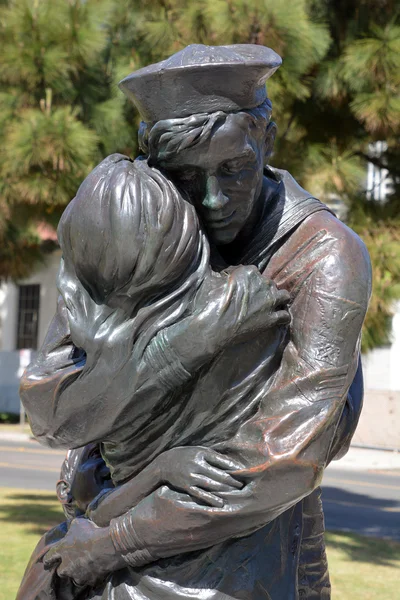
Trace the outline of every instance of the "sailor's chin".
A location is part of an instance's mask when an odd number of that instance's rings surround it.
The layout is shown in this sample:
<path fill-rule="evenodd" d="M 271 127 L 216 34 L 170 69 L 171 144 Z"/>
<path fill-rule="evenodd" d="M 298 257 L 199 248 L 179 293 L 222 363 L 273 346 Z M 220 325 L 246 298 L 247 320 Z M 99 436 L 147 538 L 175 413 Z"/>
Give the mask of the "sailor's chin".
<path fill-rule="evenodd" d="M 240 231 L 236 228 L 229 227 L 223 228 L 216 228 L 208 227 L 207 230 L 210 241 L 217 245 L 225 245 L 229 244 L 234 241 Z"/>

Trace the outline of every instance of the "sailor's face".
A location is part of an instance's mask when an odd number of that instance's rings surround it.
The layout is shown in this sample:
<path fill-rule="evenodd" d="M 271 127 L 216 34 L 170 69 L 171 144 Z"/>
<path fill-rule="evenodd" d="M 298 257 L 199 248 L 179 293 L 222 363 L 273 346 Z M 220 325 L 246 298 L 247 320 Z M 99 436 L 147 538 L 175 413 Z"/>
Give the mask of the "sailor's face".
<path fill-rule="evenodd" d="M 226 120 L 215 130 L 208 141 L 199 146 L 180 151 L 177 157 L 175 165 L 170 165 L 168 169 L 180 188 L 186 191 L 196 208 L 211 241 L 218 245 L 227 244 L 233 241 L 248 221 L 262 189 L 265 147 L 264 137 L 246 113 L 235 113 L 227 116 Z"/>

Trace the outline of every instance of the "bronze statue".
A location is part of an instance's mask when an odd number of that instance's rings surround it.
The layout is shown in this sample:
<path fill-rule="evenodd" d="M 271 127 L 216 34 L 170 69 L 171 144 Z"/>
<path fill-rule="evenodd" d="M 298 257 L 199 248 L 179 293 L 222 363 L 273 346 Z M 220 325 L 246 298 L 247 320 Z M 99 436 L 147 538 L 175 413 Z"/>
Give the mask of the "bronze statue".
<path fill-rule="evenodd" d="M 49 446 L 70 448 L 57 491 L 69 520 L 45 535 L 34 552 L 17 599 L 188 600 L 330 598 L 330 588 L 323 536 L 324 526 L 319 486 L 325 466 L 347 450 L 361 410 L 363 389 L 359 352 L 360 333 L 370 294 L 371 276 L 368 254 L 361 240 L 287 173 L 268 166 L 276 133 L 265 83 L 282 62 L 272 49 L 250 45 L 211 47 L 192 45 L 162 62 L 137 71 L 122 81 L 120 86 L 144 117 L 138 134 L 143 155 L 133 161 L 122 155 L 110 155 L 87 177 L 63 215 L 58 232 L 63 255 L 58 280 L 60 295 L 58 310 L 37 359 L 28 367 L 21 384 L 21 396 L 37 440 Z"/>

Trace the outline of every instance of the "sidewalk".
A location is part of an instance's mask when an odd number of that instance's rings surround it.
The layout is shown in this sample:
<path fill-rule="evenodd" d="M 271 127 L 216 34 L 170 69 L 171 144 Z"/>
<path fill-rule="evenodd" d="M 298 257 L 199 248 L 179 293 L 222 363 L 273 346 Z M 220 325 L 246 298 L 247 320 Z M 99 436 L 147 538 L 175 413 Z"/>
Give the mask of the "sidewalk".
<path fill-rule="evenodd" d="M 19 427 L 15 425 L 15 431 L 11 431 L 7 430 L 5 431 L 0 428 L 0 441 L 19 442 L 33 442 L 37 443 L 33 436 L 27 433 L 21 431 Z"/>
<path fill-rule="evenodd" d="M 327 470 L 337 469 L 356 470 L 360 471 L 361 470 L 400 470 L 400 452 L 395 452 L 383 450 L 374 450 L 355 447 L 350 447 L 348 453 L 341 459 L 337 461 L 332 461 Z"/>

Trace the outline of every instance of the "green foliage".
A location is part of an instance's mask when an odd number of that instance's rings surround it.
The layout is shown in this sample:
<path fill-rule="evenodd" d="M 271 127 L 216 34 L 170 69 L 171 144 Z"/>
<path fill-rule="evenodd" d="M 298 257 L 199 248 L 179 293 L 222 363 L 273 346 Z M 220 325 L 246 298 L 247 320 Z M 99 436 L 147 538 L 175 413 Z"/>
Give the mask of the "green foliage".
<path fill-rule="evenodd" d="M 391 540 L 362 536 L 346 532 L 327 532 L 325 537 L 326 541 L 330 577 L 335 600 L 394 600 L 397 594 L 398 586 L 398 575 L 400 564 L 400 544 Z M 360 510 L 363 502 L 361 494 L 355 502 L 359 502 Z M 390 505 L 390 501 L 382 501 L 385 510 Z"/>
<path fill-rule="evenodd" d="M 355 94 L 350 106 L 356 118 L 363 123 L 368 131 L 383 139 L 390 137 L 395 130 L 399 128 L 400 112 L 400 67 L 399 63 L 400 49 L 400 27 L 392 22 L 383 27 L 371 24 L 370 36 L 355 40 L 347 46 L 341 58 L 342 71 L 341 75 L 349 90 Z M 361 72 L 364 77 L 359 77 Z"/>
<path fill-rule="evenodd" d="M 114 3 L 107 0 L 11 0 L 0 7 L 0 41 L 2 48 L 2 60 L 0 64 L 0 136 L 2 142 L 0 146 L 0 280 L 8 277 L 19 278 L 27 275 L 46 249 L 35 231 L 38 222 L 49 221 L 55 225 L 62 210 L 74 195 L 82 179 L 107 152 L 125 149 L 133 135 L 128 136 L 130 129 L 124 118 L 124 100 L 117 95 L 112 65 L 109 58 L 110 32 L 107 25 Z"/>
<path fill-rule="evenodd" d="M 32 553 L 40 538 L 44 533 L 64 520 L 64 516 L 60 505 L 54 493 L 23 489 L 24 483 L 21 477 L 21 489 L 0 488 L 0 519 L 1 523 L 0 536 L 0 576 L 2 584 L 0 588 L 0 600 L 9 600 L 16 597 L 23 575 Z M 46 456 L 42 456 L 43 463 L 45 464 Z"/>
<path fill-rule="evenodd" d="M 0 423 L 13 424 L 18 423 L 20 418 L 20 416 L 16 414 L 12 413 L 10 413 L 0 412 Z"/>
<path fill-rule="evenodd" d="M 364 326 L 363 339 L 363 350 L 368 351 L 376 347 L 387 345 L 391 340 L 391 328 L 394 304 L 400 297 L 400 216 L 396 204 L 393 200 L 385 205 L 372 201 L 366 201 L 365 197 L 352 198 L 353 200 L 348 217 L 349 224 L 360 236 L 366 244 L 370 254 L 372 266 L 373 290 L 370 307 Z"/>
<path fill-rule="evenodd" d="M 272 163 L 291 172 L 307 189 L 324 200 L 339 198 L 347 205 L 351 224 L 365 239 L 372 258 L 375 281 L 374 295 L 365 329 L 365 349 L 388 341 L 393 303 L 399 297 L 398 278 L 400 191 L 400 27 L 397 0 L 198 0 L 4 0 L 0 2 L 0 40 L 2 51 L 0 74 L 0 277 L 22 277 L 44 250 L 34 231 L 37 221 L 56 223 L 63 207 L 73 197 L 82 178 L 105 155 L 117 151 L 135 155 L 138 114 L 118 90 L 117 82 L 132 70 L 164 58 L 191 43 L 221 44 L 252 43 L 269 45 L 285 58 L 282 67 L 267 84 L 274 106 L 274 118 L 281 128 Z M 385 209 L 366 199 L 366 172 L 368 159 L 387 169 L 393 181 L 393 193 Z M 371 154 L 371 143 L 385 140 L 385 151 L 378 157 Z"/>
<path fill-rule="evenodd" d="M 312 190 L 315 195 L 322 198 L 328 194 L 338 194 L 342 197 L 346 196 L 358 190 L 360 182 L 365 175 L 365 167 L 362 163 L 361 159 L 350 150 L 340 148 L 336 140 L 332 139 L 330 144 L 309 144 L 308 150 L 307 163 L 304 170 L 303 179 L 306 185 L 306 188 Z"/>
<path fill-rule="evenodd" d="M 11 203 L 18 204 L 21 199 L 28 204 L 43 204 L 53 206 L 61 205 L 65 206 L 71 198 L 71 192 L 76 189 L 86 169 L 97 154 L 97 135 L 77 118 L 77 109 L 73 110 L 69 107 L 61 107 L 53 110 L 44 110 L 31 108 L 21 111 L 4 131 L 4 141 L 6 148 L 13 148 L 13 154 L 6 153 L 2 165 L 4 184 L 1 194 Z"/>
<path fill-rule="evenodd" d="M 12 221 L 8 220 L 3 224 L 2 239 L 2 245 L 0 253 L 0 265 L 1 279 L 14 278 L 23 278 L 28 276 L 37 262 L 42 260 L 43 255 L 43 251 L 39 237 L 34 230 L 15 225 Z"/>

